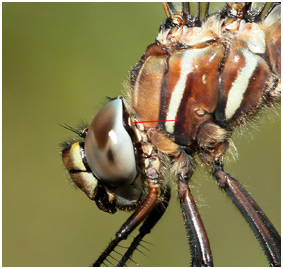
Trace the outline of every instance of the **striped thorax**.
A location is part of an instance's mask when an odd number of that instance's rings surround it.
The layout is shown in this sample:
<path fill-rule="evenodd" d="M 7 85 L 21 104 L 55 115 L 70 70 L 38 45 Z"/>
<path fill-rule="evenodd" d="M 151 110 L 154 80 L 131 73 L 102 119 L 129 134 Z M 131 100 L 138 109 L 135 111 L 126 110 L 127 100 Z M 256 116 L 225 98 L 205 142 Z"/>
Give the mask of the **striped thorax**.
<path fill-rule="evenodd" d="M 244 19 L 248 9 L 246 5 L 236 7 L 232 5 L 225 17 L 219 13 L 211 16 L 200 26 L 189 27 L 187 21 L 178 14 L 179 22 L 174 16 L 170 22 L 163 24 L 155 43 L 149 46 L 142 59 L 138 69 L 133 69 L 133 106 L 138 117 L 141 121 L 152 120 L 178 120 L 174 121 L 161 122 L 157 124 L 147 124 L 147 127 L 158 128 L 177 143 L 186 146 L 194 142 L 201 125 L 206 122 L 210 121 L 227 130 L 232 130 L 238 125 L 250 119 L 262 105 L 280 98 L 279 94 L 276 90 L 279 84 L 280 66 L 280 50 L 274 48 L 280 46 L 281 35 L 280 6 L 275 7 L 265 20 L 259 23 Z M 231 13 L 237 15 L 226 18 Z M 237 16 L 240 12 L 241 17 Z"/>
<path fill-rule="evenodd" d="M 155 42 L 148 46 L 139 63 L 132 69 L 130 85 L 127 98 L 121 97 L 112 99 L 97 115 L 89 126 L 81 131 L 65 126 L 76 133 L 81 137 L 81 141 L 74 143 L 65 143 L 62 151 L 63 161 L 73 181 L 91 200 L 95 201 L 99 209 L 109 213 L 114 213 L 118 210 L 135 210 L 131 216 L 123 225 L 93 266 L 100 266 L 118 244 L 124 239 L 141 223 L 139 233 L 117 265 L 124 265 L 144 237 L 161 218 L 167 207 L 170 197 L 170 186 L 164 176 L 169 169 L 176 177 L 175 181 L 178 185 L 178 194 L 190 242 L 193 266 L 213 266 L 212 254 L 206 232 L 188 184 L 194 170 L 194 158 L 197 154 L 216 179 L 220 188 L 224 189 L 241 212 L 255 233 L 271 266 L 281 265 L 281 238 L 267 217 L 241 184 L 224 171 L 223 160 L 233 130 L 253 118 L 261 108 L 274 105 L 280 101 L 281 47 L 281 23 L 280 4 L 264 3 L 242 3 L 230 2 L 216 12 L 211 12 L 209 4 L 198 4 L 195 12 L 189 3 L 164 3 L 167 19 L 161 26 Z"/>

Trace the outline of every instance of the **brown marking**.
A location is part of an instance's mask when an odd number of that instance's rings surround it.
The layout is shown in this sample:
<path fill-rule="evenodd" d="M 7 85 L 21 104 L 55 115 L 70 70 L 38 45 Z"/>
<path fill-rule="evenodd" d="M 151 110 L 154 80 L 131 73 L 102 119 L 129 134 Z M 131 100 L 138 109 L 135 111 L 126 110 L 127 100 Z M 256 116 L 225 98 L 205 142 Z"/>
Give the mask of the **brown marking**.
<path fill-rule="evenodd" d="M 246 43 L 239 41 L 234 41 L 229 49 L 229 52 L 226 58 L 223 69 L 221 73 L 221 83 L 220 85 L 222 98 L 226 105 L 227 97 L 228 95 L 233 83 L 237 77 L 241 69 L 246 65 L 245 58 L 242 53 L 242 49 L 246 47 Z"/>
<path fill-rule="evenodd" d="M 135 67 L 132 68 L 131 73 L 130 79 L 131 81 L 131 86 L 134 87 L 136 80 L 141 68 L 143 65 L 147 57 L 148 58 L 150 56 L 162 56 L 166 54 L 167 53 L 166 50 L 155 43 L 152 44 L 148 46 L 146 51 L 141 58 L 141 60 L 137 63 Z"/>
<path fill-rule="evenodd" d="M 113 109 L 107 108 L 109 109 L 103 109 L 97 114 L 95 118 L 92 122 L 89 128 L 88 133 L 86 137 L 86 141 L 88 140 L 92 141 L 96 141 L 97 145 L 100 150 L 102 150 L 106 147 L 108 140 L 108 135 L 109 131 L 113 128 L 114 121 L 114 117 L 110 117 L 109 115 L 114 115 L 115 111 Z M 96 131 L 99 130 L 101 131 Z"/>
<path fill-rule="evenodd" d="M 158 45 L 154 43 L 154 44 L 149 45 L 147 48 L 146 53 L 145 51 L 145 56 L 146 58 L 151 56 L 155 56 L 157 57 L 161 56 L 165 56 L 167 53 L 165 49 Z"/>
<path fill-rule="evenodd" d="M 161 99 L 161 91 L 162 81 L 164 74 L 166 66 L 166 56 L 149 56 L 145 61 L 143 66 L 141 68 L 134 86 L 133 95 L 133 106 L 140 121 L 157 121 L 159 116 L 160 107 Z M 156 127 L 158 123 L 154 122 L 144 123 L 144 127 Z"/>
<path fill-rule="evenodd" d="M 176 85 L 180 78 L 181 72 L 181 63 L 183 56 L 183 50 L 179 51 L 177 51 L 173 53 L 170 57 L 168 61 L 168 71 L 165 75 L 162 87 L 162 95 L 160 116 L 159 120 L 165 120 L 166 118 L 166 113 L 167 113 L 171 98 L 172 93 Z"/>
<path fill-rule="evenodd" d="M 275 22 L 271 27 L 268 27 L 268 31 L 266 31 L 266 40 L 269 58 L 272 69 L 278 76 L 281 76 L 281 23 L 279 20 L 276 24 Z"/>
<path fill-rule="evenodd" d="M 199 57 L 195 57 L 193 63 L 193 71 L 187 75 L 187 80 L 186 87 L 180 107 L 177 116 L 178 120 L 175 125 L 175 132 L 174 134 L 180 142 L 188 144 L 193 140 L 195 140 L 198 129 L 201 124 L 211 118 L 211 115 L 216 108 L 219 95 L 218 81 L 219 73 L 219 66 L 224 54 L 224 46 L 217 44 L 208 47 L 210 48 Z M 201 111 L 204 113 L 195 113 Z"/>
<path fill-rule="evenodd" d="M 232 118 L 237 124 L 240 124 L 248 118 L 250 119 L 256 112 L 262 103 L 263 102 L 262 98 L 265 92 L 268 87 L 267 83 L 272 75 L 269 68 L 264 60 L 257 56 L 259 61 L 257 66 L 251 77 L 247 88 L 244 94 L 242 102 L 239 109 L 235 113 Z"/>
<path fill-rule="evenodd" d="M 222 123 L 226 123 L 225 114 L 225 110 L 228 96 L 229 92 L 232 87 L 233 83 L 241 70 L 246 64 L 245 58 L 242 52 L 243 48 L 246 48 L 247 46 L 245 42 L 236 40 L 233 41 L 228 48 L 228 52 L 226 56 L 223 64 L 223 68 L 220 75 L 219 85 L 220 89 L 220 94 L 215 114 L 217 121 Z"/>
<path fill-rule="evenodd" d="M 157 149 L 166 154 L 171 155 L 175 155 L 179 153 L 179 145 L 178 145 L 175 143 L 169 138 L 160 130 L 155 128 L 150 128 L 149 130 L 148 128 L 147 134 L 151 142 Z"/>

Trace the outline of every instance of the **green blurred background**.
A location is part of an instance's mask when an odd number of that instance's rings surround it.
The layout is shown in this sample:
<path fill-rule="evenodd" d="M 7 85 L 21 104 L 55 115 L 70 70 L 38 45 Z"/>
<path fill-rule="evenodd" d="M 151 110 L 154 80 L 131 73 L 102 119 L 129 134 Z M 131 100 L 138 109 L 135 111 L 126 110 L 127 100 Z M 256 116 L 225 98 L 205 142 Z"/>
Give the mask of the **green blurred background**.
<path fill-rule="evenodd" d="M 74 126 L 82 120 L 90 121 L 106 101 L 105 96 L 118 96 L 123 88 L 122 83 L 128 76 L 130 68 L 139 60 L 147 45 L 153 42 L 164 16 L 161 3 L 3 3 L 3 266 L 89 266 L 96 258 L 128 216 L 126 212 L 119 212 L 112 216 L 98 210 L 93 202 L 87 199 L 84 193 L 72 187 L 62 164 L 58 144 L 64 139 L 74 135 L 57 125 L 59 123 Z M 279 231 L 280 228 L 280 117 L 273 112 L 267 111 L 262 120 L 255 123 L 257 127 L 234 136 L 240 157 L 237 162 L 230 162 L 226 166 L 227 170 L 244 184 L 270 218 Z M 198 169 L 192 181 L 192 189 L 198 204 L 210 237 L 216 266 L 268 266 L 267 262 L 262 251 L 248 226 L 227 197 L 218 188 L 214 180 L 202 169 Z M 133 258 L 142 266 L 186 266 L 190 264 L 189 249 L 175 190 L 168 210 L 163 218 L 146 240 L 155 245 L 148 245 L 150 252 L 145 251 L 146 257 L 137 252 Z M 131 261 L 128 265 L 135 266 Z M 129 242 L 121 244 L 127 246 Z"/>

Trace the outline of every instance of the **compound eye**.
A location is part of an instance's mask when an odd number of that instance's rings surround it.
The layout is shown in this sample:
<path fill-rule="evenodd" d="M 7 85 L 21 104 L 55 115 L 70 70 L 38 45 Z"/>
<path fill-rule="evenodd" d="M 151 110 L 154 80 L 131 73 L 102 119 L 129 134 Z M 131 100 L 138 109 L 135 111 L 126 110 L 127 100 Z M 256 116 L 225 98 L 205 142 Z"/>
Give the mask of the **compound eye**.
<path fill-rule="evenodd" d="M 125 129 L 123 123 L 123 105 L 121 99 L 115 99 L 105 106 L 102 109 L 94 118 L 87 132 L 85 142 L 85 152 L 87 163 L 96 177 L 107 184 L 114 186 L 125 183 L 130 184 L 132 183 L 136 176 L 136 164 L 134 150 L 132 141 L 128 133 Z"/>

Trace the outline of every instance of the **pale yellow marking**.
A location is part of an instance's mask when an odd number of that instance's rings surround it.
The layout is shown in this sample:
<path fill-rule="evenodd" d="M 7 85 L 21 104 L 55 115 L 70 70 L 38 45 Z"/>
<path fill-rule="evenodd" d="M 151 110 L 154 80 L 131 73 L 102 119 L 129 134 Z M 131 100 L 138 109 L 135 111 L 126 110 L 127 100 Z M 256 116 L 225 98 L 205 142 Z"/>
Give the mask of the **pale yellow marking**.
<path fill-rule="evenodd" d="M 98 184 L 98 180 L 94 177 L 92 173 L 88 172 L 82 172 L 78 174 L 81 178 L 83 182 L 83 186 L 87 195 L 92 199 L 94 196 L 95 190 Z"/>
<path fill-rule="evenodd" d="M 85 166 L 82 160 L 82 157 L 80 151 L 80 146 L 78 142 L 77 142 L 72 145 L 69 153 L 70 155 L 70 159 L 72 163 L 73 167 L 72 169 L 79 170 L 86 170 Z"/>
<path fill-rule="evenodd" d="M 250 79 L 258 64 L 258 60 L 257 56 L 245 49 L 244 48 L 242 52 L 245 58 L 245 65 L 239 72 L 237 77 L 232 84 L 232 86 L 228 94 L 226 106 L 225 111 L 225 116 L 226 120 L 229 120 L 240 106 L 242 102 L 243 98 L 248 86 L 249 82 Z"/>
<path fill-rule="evenodd" d="M 83 162 L 80 150 L 80 146 L 78 141 L 72 145 L 69 153 L 70 155 L 71 165 L 74 166 L 70 169 L 78 170 L 82 170 L 84 172 L 77 173 L 73 175 L 71 174 L 72 179 L 73 178 L 74 182 L 79 181 L 80 183 L 78 184 L 82 185 L 85 192 L 92 200 L 94 193 L 94 192 L 97 186 L 98 182 L 96 178 L 94 177 L 92 173 L 88 172 L 86 172 L 86 168 Z"/>
<path fill-rule="evenodd" d="M 201 49 L 196 49 L 186 50 L 183 54 L 183 56 L 181 62 L 181 74 L 179 79 L 172 93 L 167 113 L 166 118 L 166 120 L 179 120 L 176 118 L 178 110 L 182 100 L 183 95 L 185 90 L 188 74 L 194 70 L 193 62 L 195 58 L 201 57 L 208 49 L 208 46 L 207 48 Z M 174 131 L 176 121 L 169 121 L 165 123 L 166 132 L 173 133 Z"/>
<path fill-rule="evenodd" d="M 137 105 L 138 104 L 139 90 L 139 84 L 140 78 L 143 72 L 143 70 L 145 67 L 147 62 L 151 57 L 149 56 L 145 61 L 141 67 L 139 71 L 138 75 L 135 82 L 134 89 L 133 100 L 133 104 Z"/>

